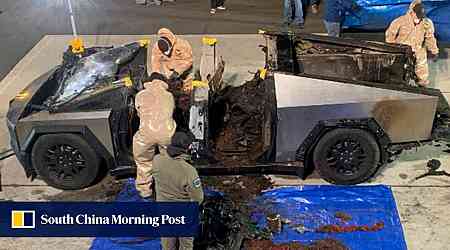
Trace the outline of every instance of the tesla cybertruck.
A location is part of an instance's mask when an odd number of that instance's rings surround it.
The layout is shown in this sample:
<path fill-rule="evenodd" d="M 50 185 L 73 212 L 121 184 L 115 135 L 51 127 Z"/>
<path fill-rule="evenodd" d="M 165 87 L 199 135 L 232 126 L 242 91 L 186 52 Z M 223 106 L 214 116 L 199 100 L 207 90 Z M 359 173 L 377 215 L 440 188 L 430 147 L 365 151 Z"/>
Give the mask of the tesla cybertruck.
<path fill-rule="evenodd" d="M 366 181 L 392 156 L 404 149 L 408 149 L 447 135 L 448 103 L 439 90 L 409 86 L 410 79 L 414 78 L 412 52 L 408 46 L 342 39 L 302 34 L 265 32 L 266 44 L 262 47 L 266 57 L 266 67 L 257 72 L 252 79 L 238 87 L 227 86 L 220 80 L 224 69 L 224 61 L 220 64 L 215 75 L 195 86 L 187 108 L 176 107 L 174 115 L 180 130 L 190 131 L 195 137 L 191 158 L 201 175 L 254 174 L 293 174 L 302 177 L 315 168 L 326 181 L 338 184 L 354 184 Z M 78 189 L 90 186 L 108 173 L 119 178 L 135 174 L 135 167 L 131 151 L 132 137 L 140 125 L 134 106 L 134 97 L 147 77 L 147 48 L 143 43 L 135 42 L 124 46 L 87 48 L 82 54 L 74 54 L 70 49 L 64 53 L 62 64 L 32 82 L 11 101 L 7 118 L 12 147 L 29 178 L 33 179 L 38 176 L 50 185 L 62 189 Z"/>

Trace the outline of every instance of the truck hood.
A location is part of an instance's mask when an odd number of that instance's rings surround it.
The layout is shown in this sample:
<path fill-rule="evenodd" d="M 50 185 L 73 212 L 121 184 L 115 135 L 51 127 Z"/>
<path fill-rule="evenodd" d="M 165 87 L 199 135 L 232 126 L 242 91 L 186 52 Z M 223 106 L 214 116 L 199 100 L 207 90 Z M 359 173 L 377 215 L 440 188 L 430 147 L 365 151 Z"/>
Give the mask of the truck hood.
<path fill-rule="evenodd" d="M 53 109 L 55 109 L 70 102 L 78 97 L 96 89 L 102 85 L 106 86 L 106 83 L 110 83 L 116 80 L 119 73 L 119 67 L 122 65 L 127 63 L 133 59 L 141 48 L 141 45 L 137 42 L 104 50 L 82 58 L 71 65 L 71 67 L 64 67 L 58 79 L 59 86 L 55 94 L 46 101 L 45 105 Z"/>
<path fill-rule="evenodd" d="M 83 56 L 73 55 L 70 50 L 64 53 L 64 59 L 61 65 L 59 65 L 35 79 L 13 99 L 9 103 L 9 109 L 7 115 L 7 124 L 11 135 L 12 145 L 15 138 L 15 128 L 19 120 L 31 114 L 42 110 L 55 111 L 62 107 L 72 106 L 73 102 L 87 95 L 92 95 L 92 92 L 99 93 L 103 89 L 111 89 L 112 83 L 122 75 L 128 75 L 133 83 L 133 87 L 138 88 L 142 81 L 147 76 L 146 67 L 146 62 L 147 52 L 146 45 L 140 42 L 135 42 L 114 48 L 110 47 L 94 47 L 86 49 L 87 53 Z"/>

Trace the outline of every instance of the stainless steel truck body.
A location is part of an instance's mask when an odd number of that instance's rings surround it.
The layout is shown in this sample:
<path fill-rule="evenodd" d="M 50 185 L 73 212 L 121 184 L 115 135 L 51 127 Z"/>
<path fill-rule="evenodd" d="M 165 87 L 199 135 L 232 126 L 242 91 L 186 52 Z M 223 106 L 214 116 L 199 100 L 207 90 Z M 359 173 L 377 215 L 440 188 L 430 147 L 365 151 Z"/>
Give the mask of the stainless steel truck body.
<path fill-rule="evenodd" d="M 333 183 L 352 184 L 365 181 L 395 153 L 433 139 L 436 131 L 446 125 L 448 104 L 439 91 L 408 86 L 411 73 L 412 55 L 408 47 L 298 34 L 266 33 L 266 67 L 250 81 L 239 87 L 210 88 L 208 99 L 197 102 L 193 98 L 189 122 L 177 121 L 180 129 L 191 130 L 196 136 L 195 149 L 192 153 L 192 158 L 200 173 L 206 175 L 259 173 L 283 173 L 304 176 L 304 173 L 316 168 L 324 179 Z M 50 185 L 63 189 L 78 189 L 92 185 L 107 173 L 120 177 L 135 174 L 135 168 L 131 152 L 131 141 L 139 123 L 134 107 L 134 97 L 147 77 L 147 48 L 138 42 L 114 48 L 92 48 L 80 56 L 74 57 L 70 50 L 65 53 L 63 63 L 34 81 L 11 101 L 7 119 L 12 146 L 28 177 L 35 178 L 38 174 Z"/>

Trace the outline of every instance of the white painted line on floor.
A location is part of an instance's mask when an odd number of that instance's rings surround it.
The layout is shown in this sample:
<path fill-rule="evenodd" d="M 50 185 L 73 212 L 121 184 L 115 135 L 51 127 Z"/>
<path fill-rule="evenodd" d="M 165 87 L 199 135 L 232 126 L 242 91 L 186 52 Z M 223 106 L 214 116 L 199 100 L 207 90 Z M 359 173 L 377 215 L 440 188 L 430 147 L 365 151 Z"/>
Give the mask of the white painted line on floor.
<path fill-rule="evenodd" d="M 71 22 L 72 30 L 74 36 L 77 36 L 77 32 L 75 20 L 72 6 L 71 1 L 72 0 L 67 0 L 68 2 L 69 13 Z"/>

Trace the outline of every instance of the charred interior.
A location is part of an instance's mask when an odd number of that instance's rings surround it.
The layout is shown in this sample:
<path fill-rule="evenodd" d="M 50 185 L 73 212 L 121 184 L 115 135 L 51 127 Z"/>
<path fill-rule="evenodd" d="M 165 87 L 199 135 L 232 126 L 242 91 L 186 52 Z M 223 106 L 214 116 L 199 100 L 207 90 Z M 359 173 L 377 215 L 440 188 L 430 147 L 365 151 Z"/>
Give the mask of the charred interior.
<path fill-rule="evenodd" d="M 266 62 L 269 69 L 301 75 L 306 74 L 311 76 L 330 77 L 334 79 L 395 84 L 407 84 L 411 77 L 412 68 L 411 53 L 408 48 L 401 46 L 388 46 L 369 42 L 351 43 L 344 40 L 338 40 L 320 36 L 296 34 L 271 33 L 266 35 L 267 42 L 266 55 Z M 209 131 L 210 147 L 214 160 L 221 162 L 227 166 L 250 164 L 267 160 L 273 160 L 275 126 L 276 104 L 273 79 L 261 80 L 257 75 L 253 80 L 249 81 L 238 87 L 228 87 L 212 94 L 209 109 Z"/>
<path fill-rule="evenodd" d="M 257 76 L 253 80 L 249 81 L 238 87 L 227 87 L 213 95 L 211 99 L 210 110 L 210 130 L 211 148 L 215 160 L 222 162 L 226 165 L 252 164 L 267 160 L 270 156 L 272 141 L 272 127 L 275 123 L 273 121 L 275 114 L 276 107 L 274 91 L 274 84 L 273 80 L 262 80 Z"/>
<path fill-rule="evenodd" d="M 271 33 L 266 35 L 268 50 L 268 64 L 272 69 L 289 72 L 296 74 L 304 74 L 353 80 L 383 83 L 407 84 L 413 76 L 413 56 L 410 48 L 402 45 L 381 45 L 375 42 L 367 42 L 341 39 L 337 40 L 322 36 L 299 34 L 283 34 Z"/>

